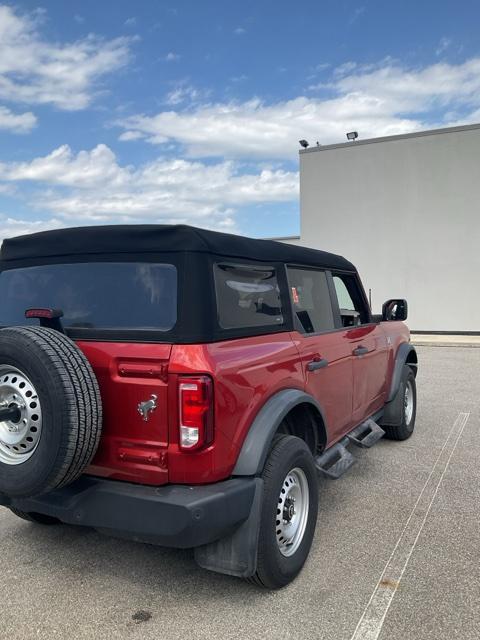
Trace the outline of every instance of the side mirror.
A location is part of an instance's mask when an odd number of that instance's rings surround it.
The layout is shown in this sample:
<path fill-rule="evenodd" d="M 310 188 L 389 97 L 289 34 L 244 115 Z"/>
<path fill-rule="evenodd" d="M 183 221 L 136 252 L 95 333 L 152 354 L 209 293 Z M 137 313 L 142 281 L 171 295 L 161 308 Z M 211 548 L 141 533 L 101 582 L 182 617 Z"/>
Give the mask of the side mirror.
<path fill-rule="evenodd" d="M 383 321 L 403 321 L 407 319 L 408 315 L 408 302 L 404 299 L 390 299 L 385 302 L 382 306 L 382 317 Z"/>

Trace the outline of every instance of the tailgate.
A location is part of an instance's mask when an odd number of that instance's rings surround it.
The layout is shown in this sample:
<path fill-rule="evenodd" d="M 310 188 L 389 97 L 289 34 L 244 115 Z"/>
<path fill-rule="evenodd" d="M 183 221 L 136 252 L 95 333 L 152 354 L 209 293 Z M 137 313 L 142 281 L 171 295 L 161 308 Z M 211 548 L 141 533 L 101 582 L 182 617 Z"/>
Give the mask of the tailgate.
<path fill-rule="evenodd" d="M 167 450 L 168 442 L 168 429 L 167 398 L 168 384 L 167 371 L 171 348 L 171 344 L 157 344 L 78 341 L 78 345 L 90 362 L 98 379 L 103 403 L 103 426 L 101 440 L 96 456 L 87 470 L 89 474 L 143 484 L 160 485 L 168 482 Z M 150 409 L 148 404 L 142 414 L 139 410 L 139 404 L 153 400 L 156 408 Z"/>

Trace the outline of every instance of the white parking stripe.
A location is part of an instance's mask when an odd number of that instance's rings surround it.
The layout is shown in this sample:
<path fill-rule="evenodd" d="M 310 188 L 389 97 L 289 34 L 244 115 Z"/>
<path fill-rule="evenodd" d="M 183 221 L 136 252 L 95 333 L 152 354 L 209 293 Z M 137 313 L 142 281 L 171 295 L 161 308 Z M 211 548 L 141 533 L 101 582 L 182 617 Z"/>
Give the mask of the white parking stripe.
<path fill-rule="evenodd" d="M 450 431 L 439 455 L 411 512 L 409 517 L 363 613 L 350 640 L 377 640 L 381 631 L 387 613 L 424 526 L 432 506 L 459 440 L 469 417 L 471 413 L 460 413 L 454 423 Z"/>

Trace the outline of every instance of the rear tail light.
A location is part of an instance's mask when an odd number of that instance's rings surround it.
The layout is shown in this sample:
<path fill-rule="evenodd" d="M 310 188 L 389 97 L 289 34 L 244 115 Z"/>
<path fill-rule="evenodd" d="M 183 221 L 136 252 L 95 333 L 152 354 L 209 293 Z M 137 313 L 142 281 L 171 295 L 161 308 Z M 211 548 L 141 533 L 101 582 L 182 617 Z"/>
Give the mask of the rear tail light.
<path fill-rule="evenodd" d="M 207 376 L 184 376 L 179 378 L 179 442 L 181 450 L 192 451 L 201 448 L 211 443 L 213 439 L 213 381 Z"/>
<path fill-rule="evenodd" d="M 58 309 L 44 308 L 30 308 L 25 311 L 25 318 L 29 319 L 32 318 L 36 318 L 57 319 L 63 317 L 63 311 Z"/>

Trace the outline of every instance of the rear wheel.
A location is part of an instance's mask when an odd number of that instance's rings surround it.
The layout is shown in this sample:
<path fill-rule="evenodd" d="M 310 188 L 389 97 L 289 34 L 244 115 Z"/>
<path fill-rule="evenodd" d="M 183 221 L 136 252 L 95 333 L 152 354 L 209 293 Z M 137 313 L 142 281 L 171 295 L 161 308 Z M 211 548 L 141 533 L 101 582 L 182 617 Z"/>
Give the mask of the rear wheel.
<path fill-rule="evenodd" d="M 299 438 L 291 436 L 279 436 L 275 441 L 266 462 L 262 475 L 264 482 L 263 501 L 258 546 L 257 569 L 255 576 L 249 580 L 260 586 L 271 589 L 281 588 L 291 582 L 301 570 L 308 556 L 315 531 L 318 508 L 318 479 L 312 454 L 306 444 Z"/>

